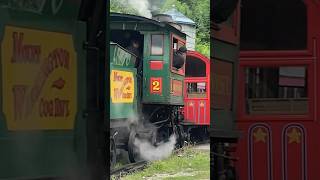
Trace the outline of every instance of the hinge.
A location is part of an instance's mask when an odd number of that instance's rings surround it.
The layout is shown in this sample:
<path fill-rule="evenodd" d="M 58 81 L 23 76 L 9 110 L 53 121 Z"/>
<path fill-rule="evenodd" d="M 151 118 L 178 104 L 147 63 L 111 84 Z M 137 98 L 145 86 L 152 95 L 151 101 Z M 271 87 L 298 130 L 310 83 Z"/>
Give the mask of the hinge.
<path fill-rule="evenodd" d="M 95 46 L 90 46 L 88 42 L 84 42 L 83 45 L 83 49 L 88 50 L 92 50 L 99 51 L 99 48 Z"/>

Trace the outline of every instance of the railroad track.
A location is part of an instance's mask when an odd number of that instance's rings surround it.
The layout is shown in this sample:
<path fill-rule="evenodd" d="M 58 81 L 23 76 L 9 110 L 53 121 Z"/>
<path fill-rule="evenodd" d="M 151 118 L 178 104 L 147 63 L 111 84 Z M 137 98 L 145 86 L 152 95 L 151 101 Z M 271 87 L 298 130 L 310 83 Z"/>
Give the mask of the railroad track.
<path fill-rule="evenodd" d="M 141 161 L 139 162 L 127 164 L 121 167 L 115 169 L 111 169 L 110 174 L 114 176 L 118 177 L 122 175 L 137 171 L 137 170 L 141 170 L 146 167 L 146 166 L 148 162 L 146 161 Z"/>
<path fill-rule="evenodd" d="M 140 162 L 126 164 L 118 168 L 112 169 L 111 168 L 110 174 L 116 178 L 117 179 L 124 175 L 137 171 L 141 170 L 147 167 L 148 161 L 138 161 Z M 174 154 L 181 150 L 181 148 L 177 149 L 175 149 L 172 153 Z"/>

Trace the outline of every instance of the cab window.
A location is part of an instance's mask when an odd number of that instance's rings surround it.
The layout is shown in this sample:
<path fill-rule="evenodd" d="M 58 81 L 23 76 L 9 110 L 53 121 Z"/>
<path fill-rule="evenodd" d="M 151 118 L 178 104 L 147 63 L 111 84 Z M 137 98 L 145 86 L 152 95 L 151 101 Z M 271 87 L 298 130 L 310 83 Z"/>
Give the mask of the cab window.
<path fill-rule="evenodd" d="M 164 49 L 163 51 L 164 47 L 163 49 L 164 43 L 164 36 L 162 35 L 151 35 L 151 55 L 163 55 Z"/>
<path fill-rule="evenodd" d="M 172 38 L 171 53 L 172 53 L 171 56 L 172 57 L 171 64 L 171 70 L 176 73 L 183 75 L 184 75 L 185 69 L 185 63 L 186 59 L 185 58 L 183 64 L 182 62 L 178 63 L 183 65 L 178 67 L 180 68 L 178 68 L 174 67 L 174 53 L 179 50 L 180 47 L 185 46 L 185 42 L 180 39 L 177 38 L 173 36 Z"/>

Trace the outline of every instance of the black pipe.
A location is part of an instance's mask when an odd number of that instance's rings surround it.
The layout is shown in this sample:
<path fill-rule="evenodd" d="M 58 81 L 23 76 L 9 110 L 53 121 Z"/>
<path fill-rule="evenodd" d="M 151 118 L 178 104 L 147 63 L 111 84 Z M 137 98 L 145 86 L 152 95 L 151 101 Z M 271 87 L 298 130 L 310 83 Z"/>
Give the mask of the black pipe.
<path fill-rule="evenodd" d="M 98 180 L 106 179 L 107 171 L 106 167 L 107 161 L 106 152 L 106 143 L 109 136 L 106 134 L 106 130 L 104 118 L 105 102 L 105 69 L 105 38 L 106 30 L 105 32 L 106 24 L 106 0 L 83 0 L 81 6 L 79 16 L 80 20 L 86 21 L 87 25 L 87 42 L 85 43 L 87 52 L 86 73 L 86 99 L 87 103 L 86 112 L 86 135 L 87 159 L 88 177 L 85 179 L 94 179 Z"/>
<path fill-rule="evenodd" d="M 210 160 L 212 161 L 211 168 L 211 170 L 213 170 L 212 176 L 214 180 L 222 180 L 226 178 L 225 175 L 225 169 L 224 164 L 225 158 L 219 155 L 220 154 L 224 154 L 224 147 L 223 143 L 219 142 L 215 143 L 211 143 L 213 144 L 211 148 L 212 148 L 211 158 L 212 157 L 214 157 Z M 214 152 L 216 153 L 213 153 Z"/>

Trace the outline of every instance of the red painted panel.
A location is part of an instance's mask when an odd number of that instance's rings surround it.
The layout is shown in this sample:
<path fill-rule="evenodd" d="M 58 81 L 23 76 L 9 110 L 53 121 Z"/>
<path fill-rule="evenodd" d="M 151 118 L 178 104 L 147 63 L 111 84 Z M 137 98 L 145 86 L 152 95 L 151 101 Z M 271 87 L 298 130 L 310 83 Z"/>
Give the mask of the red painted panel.
<path fill-rule="evenodd" d="M 236 164 L 237 173 L 239 174 L 240 179 L 251 180 L 260 179 L 268 173 L 268 177 L 271 177 L 272 180 L 309 180 L 318 179 L 319 169 L 318 163 L 320 159 L 319 152 L 319 144 L 317 142 L 320 136 L 320 127 L 318 124 L 311 122 L 274 122 L 267 120 L 265 120 L 260 123 L 241 122 L 238 127 L 243 132 L 243 137 L 239 141 L 235 155 L 241 159 Z M 269 144 L 269 153 L 266 152 L 267 144 Z M 260 132 L 257 131 L 261 128 Z"/>
<path fill-rule="evenodd" d="M 150 61 L 150 69 L 153 70 L 162 70 L 163 68 L 163 61 Z"/>
<path fill-rule="evenodd" d="M 248 153 L 249 159 L 249 179 L 252 180 L 270 180 L 272 179 L 271 148 L 271 137 L 269 129 L 266 125 L 262 125 L 258 124 L 259 125 L 255 125 L 250 129 L 249 134 L 249 155 Z"/>
<path fill-rule="evenodd" d="M 284 129 L 283 136 L 283 147 L 282 151 L 283 157 L 283 174 L 284 180 L 305 180 L 306 178 L 306 171 L 305 166 L 306 162 L 305 153 L 305 148 L 304 131 L 301 126 L 297 125 L 289 125 Z"/>
<path fill-rule="evenodd" d="M 198 124 L 205 124 L 206 116 L 207 115 L 206 110 L 206 101 L 199 101 L 199 106 L 198 104 L 199 109 L 198 114 Z"/>
<path fill-rule="evenodd" d="M 210 125 L 210 60 L 203 55 L 197 52 L 193 51 L 188 51 L 187 56 L 191 56 L 200 60 L 204 61 L 206 65 L 206 77 L 187 77 L 185 78 L 184 91 L 185 113 L 185 121 L 200 125 Z M 203 82 L 207 83 L 206 84 L 206 90 L 205 97 L 188 97 L 187 94 L 187 84 L 190 83 L 198 83 Z"/>
<path fill-rule="evenodd" d="M 183 82 L 179 80 L 171 79 L 171 91 L 174 96 L 182 96 L 183 92 Z"/>
<path fill-rule="evenodd" d="M 218 26 L 218 29 L 213 29 L 211 32 L 211 37 L 225 41 L 231 43 L 235 44 L 239 44 L 239 40 L 240 20 L 240 1 L 232 17 L 232 23 L 231 25 L 227 25 L 223 23 Z M 212 26 L 214 26 L 213 24 Z"/>
<path fill-rule="evenodd" d="M 195 116 L 196 118 L 195 114 L 196 116 L 195 107 L 196 105 L 194 101 L 189 101 L 185 102 L 185 120 L 189 122 L 194 122 Z"/>

